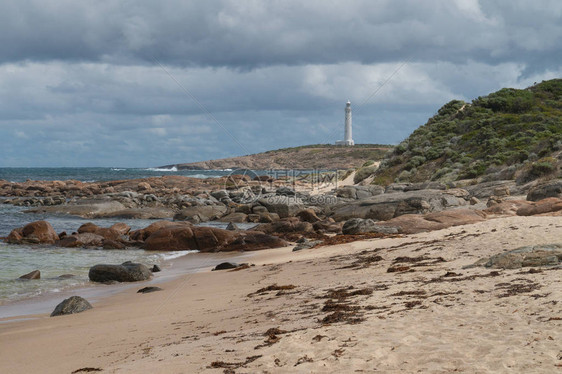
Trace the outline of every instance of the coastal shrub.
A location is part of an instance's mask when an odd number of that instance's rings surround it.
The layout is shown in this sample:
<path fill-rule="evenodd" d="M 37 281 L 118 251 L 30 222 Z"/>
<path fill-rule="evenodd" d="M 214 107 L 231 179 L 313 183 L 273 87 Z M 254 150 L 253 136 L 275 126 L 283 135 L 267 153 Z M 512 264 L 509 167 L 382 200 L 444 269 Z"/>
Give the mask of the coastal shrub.
<path fill-rule="evenodd" d="M 539 177 L 553 173 L 556 169 L 557 163 L 555 159 L 551 157 L 547 157 L 538 160 L 531 165 L 530 174 L 534 176 Z"/>
<path fill-rule="evenodd" d="M 372 165 L 376 162 L 375 161 L 369 160 L 370 161 L 366 161 L 362 166 L 363 167 L 367 167 Z"/>
<path fill-rule="evenodd" d="M 371 166 L 367 166 L 369 167 L 364 167 L 357 170 L 355 175 L 354 178 L 354 183 L 356 184 L 362 181 L 370 176 L 375 172 L 376 168 L 377 167 Z"/>
<path fill-rule="evenodd" d="M 397 183 L 404 182 L 409 182 L 409 180 L 412 174 L 410 171 L 404 170 L 399 175 L 396 180 Z"/>
<path fill-rule="evenodd" d="M 421 172 L 413 179 L 417 180 L 423 176 L 434 180 L 449 179 L 454 175 L 458 178 L 482 176 L 487 171 L 491 174 L 499 173 L 492 166 L 506 167 L 517 164 L 518 171 L 524 167 L 522 163 L 530 157 L 534 161 L 551 156 L 554 152 L 562 150 L 562 78 L 538 84 L 523 90 L 507 88 L 476 99 L 470 105 L 460 101 L 452 101 L 446 104 L 422 126 L 414 131 L 409 137 L 399 144 L 380 166 L 375 175 L 391 174 L 395 180 L 402 171 L 416 168 Z M 459 172 L 442 173 L 441 169 L 453 166 L 448 161 L 462 166 L 453 168 Z M 546 166 L 537 166 L 532 175 L 541 173 Z"/>

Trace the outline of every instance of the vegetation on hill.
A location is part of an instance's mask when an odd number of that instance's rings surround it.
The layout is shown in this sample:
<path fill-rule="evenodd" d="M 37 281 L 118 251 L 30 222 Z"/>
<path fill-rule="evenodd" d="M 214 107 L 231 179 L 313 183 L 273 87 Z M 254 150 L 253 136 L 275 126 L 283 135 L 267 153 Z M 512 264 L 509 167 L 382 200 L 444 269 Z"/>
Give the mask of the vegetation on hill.
<path fill-rule="evenodd" d="M 360 144 L 353 147 L 338 146 L 325 144 L 318 144 L 274 150 L 256 154 L 229 158 L 182 164 L 168 165 L 163 167 L 176 167 L 180 169 L 191 169 L 195 170 L 208 169 L 226 169 L 245 168 L 257 170 L 282 169 L 354 169 L 364 164 L 366 160 L 381 160 L 393 146 L 373 144 Z"/>
<path fill-rule="evenodd" d="M 478 97 L 469 104 L 455 99 L 440 108 L 437 114 L 416 130 L 387 156 L 375 174 L 374 184 L 388 184 L 394 182 L 420 182 L 429 180 L 446 182 L 464 179 L 480 178 L 484 180 L 505 179 L 515 179 L 522 182 L 549 175 L 556 175 L 560 168 L 562 144 L 562 79 L 554 79 L 540 83 L 526 89 L 505 88 L 484 97 Z"/>

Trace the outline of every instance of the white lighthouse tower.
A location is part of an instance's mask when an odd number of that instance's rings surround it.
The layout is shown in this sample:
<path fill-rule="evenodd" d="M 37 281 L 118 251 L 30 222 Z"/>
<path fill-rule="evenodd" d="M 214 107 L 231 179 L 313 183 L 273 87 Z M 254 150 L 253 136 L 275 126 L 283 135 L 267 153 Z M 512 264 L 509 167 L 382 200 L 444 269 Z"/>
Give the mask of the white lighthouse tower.
<path fill-rule="evenodd" d="M 354 142 L 352 138 L 352 120 L 351 103 L 349 100 L 346 104 L 345 111 L 345 129 L 344 140 L 342 141 L 337 141 L 335 145 L 353 146 Z"/>

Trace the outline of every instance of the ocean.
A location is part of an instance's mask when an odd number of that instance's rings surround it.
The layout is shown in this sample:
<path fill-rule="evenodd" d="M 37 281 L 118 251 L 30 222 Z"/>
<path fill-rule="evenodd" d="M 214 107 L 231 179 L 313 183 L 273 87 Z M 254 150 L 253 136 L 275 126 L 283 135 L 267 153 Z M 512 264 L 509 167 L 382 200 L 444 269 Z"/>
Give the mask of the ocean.
<path fill-rule="evenodd" d="M 114 250 L 76 249 L 34 245 L 11 245 L 0 241 L 0 318 L 3 314 L 2 308 L 19 301 L 63 293 L 73 288 L 89 285 L 88 271 L 91 266 L 101 263 L 117 264 L 127 261 L 139 262 L 149 265 L 161 265 L 172 259 L 182 256 L 189 256 L 191 252 L 151 252 L 138 249 Z M 212 178 L 230 174 L 231 170 L 191 170 L 179 171 L 175 169 L 103 168 L 0 168 L 0 179 L 16 182 L 22 182 L 28 180 L 57 180 L 102 181 L 124 179 L 131 179 L 167 175 L 181 175 L 202 178 Z M 93 222 L 102 227 L 108 227 L 117 222 L 127 223 L 133 229 L 146 227 L 156 220 L 114 219 L 87 219 L 71 216 L 25 213 L 26 208 L 0 203 L 0 237 L 7 236 L 11 230 L 37 220 L 48 220 L 57 232 L 74 232 L 85 222 Z M 41 270 L 41 280 L 19 280 L 20 276 L 34 270 Z M 208 223 L 215 226 L 224 227 L 224 223 Z"/>

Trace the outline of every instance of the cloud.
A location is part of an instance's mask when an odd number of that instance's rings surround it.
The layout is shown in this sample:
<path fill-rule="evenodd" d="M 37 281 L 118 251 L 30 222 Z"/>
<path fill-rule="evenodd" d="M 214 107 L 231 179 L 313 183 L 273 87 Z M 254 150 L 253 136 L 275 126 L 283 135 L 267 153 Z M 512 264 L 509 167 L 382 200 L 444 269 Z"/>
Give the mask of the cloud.
<path fill-rule="evenodd" d="M 117 2 L 106 0 L 95 2 L 25 0 L 4 2 L 0 18 L 0 137 L 11 140 L 0 151 L 0 166 L 150 166 L 232 156 L 309 143 L 331 143 L 342 137 L 343 105 L 349 98 L 354 107 L 354 135 L 356 142 L 398 143 L 451 99 L 469 100 L 507 86 L 519 88 L 561 75 L 562 5 L 555 1 L 538 2 L 516 1 L 483 2 L 474 0 L 380 1 L 355 0 L 344 3 L 324 0 L 268 2 L 230 0 L 212 1 Z"/>

